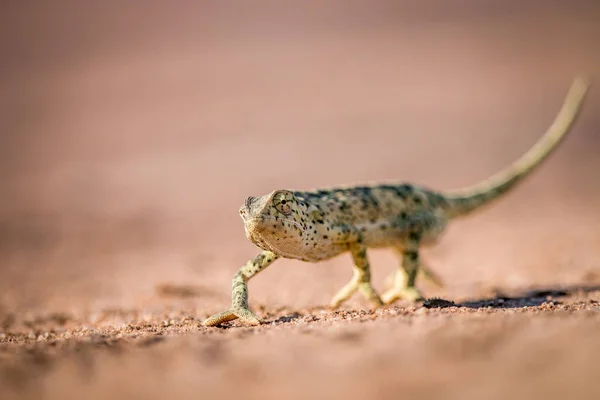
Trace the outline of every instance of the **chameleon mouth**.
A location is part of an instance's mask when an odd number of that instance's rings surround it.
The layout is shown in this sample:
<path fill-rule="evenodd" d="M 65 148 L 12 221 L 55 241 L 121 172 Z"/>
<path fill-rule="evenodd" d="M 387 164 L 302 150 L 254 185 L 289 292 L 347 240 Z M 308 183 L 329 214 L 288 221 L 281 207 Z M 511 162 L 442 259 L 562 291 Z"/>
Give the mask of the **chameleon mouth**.
<path fill-rule="evenodd" d="M 259 226 L 264 222 L 264 218 L 260 217 L 244 218 L 243 216 L 243 219 L 244 225 L 247 231 L 256 231 Z"/>
<path fill-rule="evenodd" d="M 266 222 L 281 222 L 286 223 L 292 225 L 296 228 L 302 232 L 306 229 L 298 222 L 291 219 L 284 218 L 280 218 L 277 220 L 274 218 L 256 217 L 248 219 L 243 218 L 246 229 L 254 231 L 262 224 Z"/>

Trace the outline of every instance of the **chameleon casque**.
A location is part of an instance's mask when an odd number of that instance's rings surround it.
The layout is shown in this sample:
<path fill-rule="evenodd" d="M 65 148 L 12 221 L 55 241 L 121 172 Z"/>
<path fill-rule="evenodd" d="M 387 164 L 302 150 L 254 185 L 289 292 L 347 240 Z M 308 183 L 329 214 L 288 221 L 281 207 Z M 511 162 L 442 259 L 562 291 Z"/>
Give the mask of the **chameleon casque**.
<path fill-rule="evenodd" d="M 376 184 L 309 191 L 277 190 L 260 197 L 248 197 L 239 211 L 244 223 L 247 238 L 263 250 L 235 273 L 232 285 L 232 304 L 230 309 L 210 317 L 204 321 L 204 326 L 213 326 L 239 318 L 243 324 L 257 325 L 263 322 L 248 307 L 247 281 L 279 258 L 297 259 L 308 262 L 319 262 L 349 252 L 353 261 L 354 276 L 331 300 L 330 307 L 337 307 L 359 290 L 376 308 L 400 299 L 416 301 L 424 298 L 414 284 L 419 270 L 435 282 L 437 277 L 421 262 L 419 251 L 421 247 L 436 244 L 450 220 L 465 216 L 505 194 L 546 159 L 570 130 L 579 113 L 590 84 L 586 78 L 578 77 L 573 81 L 560 111 L 547 131 L 531 149 L 509 167 L 486 180 L 469 188 L 447 193 L 442 193 L 411 184 Z M 380 296 L 371 284 L 371 275 L 367 252 L 368 248 L 391 248 L 398 254 L 401 263 L 392 276 L 393 286 Z"/>

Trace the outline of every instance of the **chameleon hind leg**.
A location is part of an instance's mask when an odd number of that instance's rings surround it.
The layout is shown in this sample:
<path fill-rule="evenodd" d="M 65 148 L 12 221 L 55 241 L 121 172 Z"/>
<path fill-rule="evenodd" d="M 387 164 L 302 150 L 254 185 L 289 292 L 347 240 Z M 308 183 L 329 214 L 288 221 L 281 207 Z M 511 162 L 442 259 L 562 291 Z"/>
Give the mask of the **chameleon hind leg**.
<path fill-rule="evenodd" d="M 353 277 L 332 299 L 330 303 L 330 307 L 337 308 L 357 291 L 359 291 L 376 307 L 382 306 L 383 303 L 379 295 L 373 287 L 371 281 L 371 277 L 370 266 L 368 261 L 366 247 L 363 243 L 361 237 L 357 241 L 350 244 L 349 249 L 353 259 L 354 265 L 354 273 Z"/>
<path fill-rule="evenodd" d="M 439 288 L 445 287 L 445 284 L 441 277 L 435 272 L 426 264 L 420 258 L 419 269 L 419 276 L 423 279 L 428 281 Z M 385 277 L 384 282 L 385 287 L 392 287 L 395 283 L 396 279 L 406 279 L 404 273 L 400 267 Z M 398 248 L 394 248 L 400 259 L 402 259 L 402 250 Z M 403 276 L 398 277 L 399 273 Z"/>
<path fill-rule="evenodd" d="M 232 305 L 230 309 L 214 315 L 210 317 L 203 322 L 204 327 L 215 326 L 238 318 L 244 323 L 250 325 L 259 325 L 263 321 L 248 308 L 248 291 L 247 284 L 248 280 L 270 265 L 274 261 L 279 257 L 275 254 L 268 251 L 263 251 L 238 270 L 233 279 L 232 286 Z"/>
<path fill-rule="evenodd" d="M 415 284 L 420 264 L 419 256 L 420 234 L 411 232 L 401 248 L 395 249 L 400 253 L 402 260 L 402 264 L 395 273 L 394 280 L 392 288 L 385 292 L 381 297 L 385 304 L 390 304 L 400 299 L 412 301 L 422 300 L 423 296 L 420 291 L 416 288 Z"/>

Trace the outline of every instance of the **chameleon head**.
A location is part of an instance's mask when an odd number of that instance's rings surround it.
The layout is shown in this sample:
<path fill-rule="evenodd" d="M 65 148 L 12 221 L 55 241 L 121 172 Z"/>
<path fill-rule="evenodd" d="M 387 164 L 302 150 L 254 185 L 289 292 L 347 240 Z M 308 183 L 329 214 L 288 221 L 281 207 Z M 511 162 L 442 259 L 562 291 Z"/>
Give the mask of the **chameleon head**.
<path fill-rule="evenodd" d="M 306 204 L 298 200 L 290 190 L 277 190 L 263 196 L 247 198 L 244 204 L 239 211 L 244 223 L 247 238 L 262 249 L 271 251 L 281 256 L 291 258 L 302 258 L 303 238 L 307 225 Z"/>

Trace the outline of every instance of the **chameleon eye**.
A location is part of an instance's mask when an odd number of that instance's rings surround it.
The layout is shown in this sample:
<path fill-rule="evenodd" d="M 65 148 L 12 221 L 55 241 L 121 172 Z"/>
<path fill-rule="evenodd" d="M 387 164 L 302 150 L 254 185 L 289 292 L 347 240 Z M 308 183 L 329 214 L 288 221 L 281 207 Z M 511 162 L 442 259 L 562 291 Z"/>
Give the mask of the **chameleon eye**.
<path fill-rule="evenodd" d="M 284 199 L 285 200 L 281 200 L 276 206 L 277 210 L 282 213 L 282 214 L 287 215 L 291 214 L 292 210 L 290 204 Z"/>
<path fill-rule="evenodd" d="M 279 193 L 274 197 L 274 205 L 278 212 L 279 212 L 285 215 L 288 215 L 292 213 L 291 203 L 290 195 L 286 192 L 283 191 Z"/>

